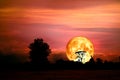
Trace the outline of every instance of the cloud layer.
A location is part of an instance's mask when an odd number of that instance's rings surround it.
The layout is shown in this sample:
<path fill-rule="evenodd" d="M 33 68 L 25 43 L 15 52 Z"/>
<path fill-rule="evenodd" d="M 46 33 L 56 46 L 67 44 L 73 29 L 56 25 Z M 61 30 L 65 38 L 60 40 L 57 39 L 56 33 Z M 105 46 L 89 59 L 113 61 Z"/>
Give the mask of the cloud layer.
<path fill-rule="evenodd" d="M 6 7 L 28 7 L 26 8 L 30 7 L 35 8 L 50 9 L 72 9 L 81 8 L 94 6 L 101 5 L 102 3 L 102 5 L 115 2 L 120 2 L 117 0 L 25 0 L 27 1 L 21 0 L 16 0 L 18 1 L 14 0 L 5 0 L 7 1 L 1 0 L 0 3 L 0 7 L 3 7 L 1 8 Z"/>
<path fill-rule="evenodd" d="M 28 45 L 32 42 L 34 38 L 41 37 L 48 43 L 53 51 L 56 50 L 55 53 L 50 56 L 52 58 L 51 60 L 55 57 L 52 57 L 57 55 L 60 57 L 57 59 L 65 58 L 65 50 L 67 42 L 73 37 L 78 36 L 82 36 L 86 37 L 92 41 L 94 45 L 95 49 L 95 54 L 99 54 L 98 55 L 102 53 L 103 56 L 111 55 L 118 55 L 119 57 L 120 50 L 119 52 L 120 45 L 118 45 L 120 40 L 120 11 L 120 2 L 117 0 L 25 0 L 27 1 L 19 0 L 5 0 L 7 1 L 1 0 L 0 3 L 0 46 L 1 44 L 0 50 L 5 52 L 3 53 L 10 53 L 23 54 L 28 56 Z M 61 54 L 56 54 L 56 51 L 57 52 Z"/>

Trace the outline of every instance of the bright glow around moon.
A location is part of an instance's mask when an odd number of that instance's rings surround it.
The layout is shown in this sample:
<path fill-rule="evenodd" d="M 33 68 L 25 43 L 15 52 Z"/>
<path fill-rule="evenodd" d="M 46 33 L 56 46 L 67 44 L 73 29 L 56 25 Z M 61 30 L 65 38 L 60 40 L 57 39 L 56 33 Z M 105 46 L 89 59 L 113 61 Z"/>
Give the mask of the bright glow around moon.
<path fill-rule="evenodd" d="M 86 38 L 84 37 L 75 37 L 71 39 L 68 43 L 66 47 L 66 52 L 67 56 L 70 61 L 76 61 L 84 63 L 88 62 L 91 58 L 92 57 L 93 57 L 94 52 L 94 48 L 92 42 Z"/>

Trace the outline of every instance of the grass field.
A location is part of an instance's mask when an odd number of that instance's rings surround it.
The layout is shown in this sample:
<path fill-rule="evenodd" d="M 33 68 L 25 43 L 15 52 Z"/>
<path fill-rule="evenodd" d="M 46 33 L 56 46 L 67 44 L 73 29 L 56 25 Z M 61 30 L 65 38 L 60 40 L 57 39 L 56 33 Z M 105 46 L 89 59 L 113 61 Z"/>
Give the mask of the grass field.
<path fill-rule="evenodd" d="M 120 80 L 120 70 L 47 70 L 49 71 L 45 70 L 47 71 L 43 70 L 45 71 L 12 71 L 0 72 L 0 80 Z"/>

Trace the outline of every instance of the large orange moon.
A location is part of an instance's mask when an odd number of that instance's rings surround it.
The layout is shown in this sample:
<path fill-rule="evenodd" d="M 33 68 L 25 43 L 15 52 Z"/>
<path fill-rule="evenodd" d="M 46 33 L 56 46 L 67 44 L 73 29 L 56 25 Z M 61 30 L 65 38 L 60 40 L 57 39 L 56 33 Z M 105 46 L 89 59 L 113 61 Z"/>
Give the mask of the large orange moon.
<path fill-rule="evenodd" d="M 71 39 L 68 43 L 66 47 L 66 54 L 69 60 L 72 61 L 77 61 L 77 59 L 78 55 L 76 54 L 75 53 L 79 51 L 84 51 L 85 53 L 84 60 L 80 61 L 83 63 L 84 63 L 88 62 L 91 58 L 92 56 L 93 58 L 94 52 L 94 47 L 91 41 L 85 37 L 75 37 Z"/>

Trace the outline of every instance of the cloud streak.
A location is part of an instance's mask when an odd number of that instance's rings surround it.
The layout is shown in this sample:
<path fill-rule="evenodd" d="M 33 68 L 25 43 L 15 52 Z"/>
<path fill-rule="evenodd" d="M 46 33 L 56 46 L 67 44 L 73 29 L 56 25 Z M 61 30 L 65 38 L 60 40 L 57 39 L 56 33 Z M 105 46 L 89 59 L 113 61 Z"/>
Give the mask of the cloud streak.
<path fill-rule="evenodd" d="M 25 0 L 27 1 L 21 0 L 16 0 L 18 1 L 14 0 L 5 0 L 7 1 L 1 0 L 0 3 L 0 7 L 28 7 L 26 8 L 30 7 L 35 8 L 50 9 L 71 9 L 82 8 L 94 6 L 99 5 L 104 5 L 109 3 L 118 2 L 117 0 L 65 0 L 67 1 L 61 0 Z"/>
<path fill-rule="evenodd" d="M 84 36 L 91 40 L 93 42 L 95 49 L 95 54 L 103 53 L 101 54 L 106 56 L 110 54 L 116 55 L 119 55 L 120 51 L 119 52 L 120 45 L 118 45 L 120 40 L 120 11 L 120 2 L 115 0 L 71 0 L 67 1 L 63 0 L 30 0 L 25 1 L 21 0 L 17 1 L 13 0 L 8 1 L 8 0 L 5 1 L 1 0 L 0 5 L 0 46 L 1 44 L 0 50 L 5 52 L 6 53 L 11 53 L 13 52 L 19 54 L 24 54 L 28 56 L 28 48 L 27 48 L 30 43 L 33 42 L 33 39 L 39 37 L 43 38 L 45 41 L 49 43 L 52 50 L 61 50 L 59 51 L 53 52 L 51 59 L 54 56 L 60 56 L 59 59 L 64 58 L 65 58 L 65 50 L 67 42 L 73 37 L 78 36 Z"/>

